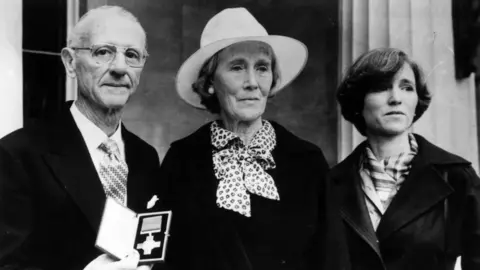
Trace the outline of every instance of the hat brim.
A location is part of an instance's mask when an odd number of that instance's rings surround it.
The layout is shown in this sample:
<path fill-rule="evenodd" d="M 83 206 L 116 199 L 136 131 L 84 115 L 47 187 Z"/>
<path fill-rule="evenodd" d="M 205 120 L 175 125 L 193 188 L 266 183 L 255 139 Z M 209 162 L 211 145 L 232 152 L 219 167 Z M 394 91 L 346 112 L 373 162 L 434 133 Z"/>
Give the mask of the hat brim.
<path fill-rule="evenodd" d="M 207 60 L 219 51 L 233 44 L 244 41 L 260 41 L 269 44 L 272 48 L 275 54 L 280 77 L 275 87 L 271 91 L 271 96 L 281 90 L 294 80 L 303 69 L 306 63 L 308 55 L 307 47 L 301 42 L 295 39 L 289 37 L 273 35 L 267 36 L 258 36 L 235 38 L 221 40 L 203 47 L 198 50 L 193 54 L 183 63 L 178 72 L 176 78 L 176 88 L 177 92 L 182 99 L 189 104 L 197 108 L 206 109 L 201 103 L 200 96 L 192 90 L 192 85 L 198 78 L 199 73 L 206 60 Z"/>

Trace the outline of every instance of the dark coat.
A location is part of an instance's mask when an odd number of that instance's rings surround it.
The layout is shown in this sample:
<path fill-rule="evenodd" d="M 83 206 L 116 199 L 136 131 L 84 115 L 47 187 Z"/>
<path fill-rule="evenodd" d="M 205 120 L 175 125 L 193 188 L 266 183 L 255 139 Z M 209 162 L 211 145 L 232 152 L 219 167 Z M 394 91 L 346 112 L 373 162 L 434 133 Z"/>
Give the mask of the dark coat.
<path fill-rule="evenodd" d="M 456 256 L 462 256 L 463 270 L 480 269 L 480 180 L 468 162 L 462 158 L 447 152 L 430 143 L 419 135 L 415 135 L 419 146 L 419 152 L 413 160 L 410 173 L 399 191 L 382 218 L 376 232 L 373 229 L 367 210 L 359 172 L 359 161 L 365 146 L 365 142 L 355 149 L 351 155 L 332 169 L 329 181 L 333 194 L 337 201 L 329 201 L 333 205 L 338 204 L 338 219 L 330 218 L 327 230 L 331 237 L 328 241 L 332 247 L 331 251 L 339 255 L 334 257 L 341 265 L 338 269 L 366 269 L 370 270 L 383 269 L 393 270 L 416 269 L 444 269 L 453 270 Z"/>
<path fill-rule="evenodd" d="M 173 209 L 172 229 L 169 243 L 170 247 L 166 257 L 167 262 L 176 269 L 220 269 L 224 270 L 235 269 L 305 269 L 309 263 L 319 211 L 318 203 L 328 166 L 320 149 L 314 145 L 298 138 L 276 123 L 272 122 L 277 138 L 277 147 L 271 152 L 276 163 L 276 169 L 266 170 L 273 178 L 278 189 L 280 201 L 271 200 L 251 194 L 252 215 L 249 219 L 235 212 L 216 207 L 216 191 L 219 180 L 214 176 L 209 123 L 191 135 L 172 144 L 161 166 L 161 176 L 163 197 L 166 201 L 167 207 Z"/>
<path fill-rule="evenodd" d="M 106 196 L 85 143 L 68 109 L 72 103 L 68 103 L 62 116 L 53 123 L 43 124 L 30 128 L 23 128 L 8 135 L 0 140 L 0 269 L 82 269 L 92 260 L 102 253 L 94 246 Z M 145 211 L 148 200 L 153 196 L 152 189 L 153 180 L 157 180 L 159 160 L 155 149 L 123 127 L 122 134 L 125 144 L 126 161 L 129 168 L 127 191 L 128 207 L 137 212 Z"/>

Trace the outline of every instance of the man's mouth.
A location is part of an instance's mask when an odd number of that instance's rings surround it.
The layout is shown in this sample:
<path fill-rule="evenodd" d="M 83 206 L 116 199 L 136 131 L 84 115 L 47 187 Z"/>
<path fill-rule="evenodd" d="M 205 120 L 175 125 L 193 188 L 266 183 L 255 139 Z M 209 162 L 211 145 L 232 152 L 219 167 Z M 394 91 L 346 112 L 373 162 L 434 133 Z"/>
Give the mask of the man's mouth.
<path fill-rule="evenodd" d="M 114 87 L 122 87 L 129 88 L 129 85 L 128 84 L 116 83 L 104 83 L 105 86 Z"/>

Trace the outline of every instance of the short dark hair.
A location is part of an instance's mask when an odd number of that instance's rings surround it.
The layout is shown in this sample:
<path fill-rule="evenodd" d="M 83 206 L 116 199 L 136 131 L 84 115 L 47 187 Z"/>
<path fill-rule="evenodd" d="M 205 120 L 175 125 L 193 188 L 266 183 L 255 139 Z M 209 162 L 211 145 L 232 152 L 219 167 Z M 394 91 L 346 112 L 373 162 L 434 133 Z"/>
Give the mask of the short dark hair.
<path fill-rule="evenodd" d="M 200 71 L 197 79 L 192 85 L 193 91 L 199 95 L 201 100 L 201 104 L 205 106 L 208 111 L 214 114 L 219 114 L 221 110 L 219 101 L 215 93 L 213 94 L 208 93 L 208 89 L 212 86 L 214 79 L 215 74 L 218 64 L 219 54 L 227 48 L 224 48 L 205 61 Z M 271 56 L 272 66 L 273 77 L 271 89 L 273 89 L 277 83 L 280 75 L 278 70 L 276 57 L 272 48 L 269 44 L 260 41 L 262 48 L 266 49 L 266 54 Z"/>
<path fill-rule="evenodd" d="M 423 71 L 419 65 L 408 57 L 406 53 L 401 50 L 394 48 L 378 48 L 367 52 L 360 56 L 347 71 L 341 84 L 339 85 L 337 93 L 337 99 L 340 105 L 342 114 L 345 119 L 353 124 L 360 133 L 365 136 L 366 124 L 362 114 L 366 94 L 372 90 L 391 82 L 399 70 L 401 70 L 405 63 L 409 64 L 414 74 L 416 89 L 418 97 L 418 103 L 416 107 L 413 122 L 417 121 L 427 109 L 431 101 L 431 95 L 427 86 Z"/>

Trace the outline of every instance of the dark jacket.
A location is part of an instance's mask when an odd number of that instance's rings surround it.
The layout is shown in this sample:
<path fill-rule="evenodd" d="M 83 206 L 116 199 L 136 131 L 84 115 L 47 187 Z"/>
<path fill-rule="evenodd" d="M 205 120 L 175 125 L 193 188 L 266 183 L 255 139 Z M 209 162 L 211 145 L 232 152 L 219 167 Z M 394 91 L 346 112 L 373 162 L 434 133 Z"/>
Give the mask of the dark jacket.
<path fill-rule="evenodd" d="M 320 149 L 314 145 L 298 138 L 276 123 L 272 122 L 277 138 L 277 146 L 272 152 L 277 168 L 267 171 L 273 178 L 278 189 L 280 201 L 275 201 L 251 194 L 252 216 L 248 218 L 235 212 L 219 208 L 216 204 L 216 191 L 219 180 L 214 176 L 209 123 L 191 135 L 172 144 L 161 166 L 161 176 L 163 197 L 166 201 L 167 207 L 173 210 L 172 228 L 168 252 L 166 256 L 167 263 L 177 269 L 220 269 L 224 270 L 235 269 L 306 269 L 312 254 L 312 241 L 316 232 L 319 215 L 318 203 L 328 166 Z"/>
<path fill-rule="evenodd" d="M 340 255 L 334 258 L 342 265 L 336 269 L 366 269 L 370 270 L 383 269 L 393 270 L 416 269 L 453 269 L 457 256 L 462 256 L 462 270 L 480 269 L 480 180 L 468 162 L 462 158 L 447 152 L 430 143 L 419 135 L 415 135 L 419 146 L 419 152 L 413 160 L 409 175 L 382 218 L 376 232 L 373 229 L 367 210 L 359 172 L 359 161 L 365 147 L 365 142 L 358 146 L 350 156 L 332 169 L 329 181 L 336 201 L 330 201 L 333 205 L 338 204 L 338 219 L 333 218 L 329 219 L 328 230 L 333 251 Z"/>
<path fill-rule="evenodd" d="M 10 134 L 0 140 L 0 269 L 82 269 L 92 260 L 102 253 L 94 246 L 106 196 L 83 138 L 68 109 L 72 103 L 68 103 L 63 114 L 54 122 L 21 129 Z M 127 191 L 128 207 L 137 212 L 145 211 L 148 200 L 153 196 L 152 185 L 159 168 L 158 156 L 154 148 L 124 128 L 122 134 L 125 144 L 126 161 L 129 168 Z"/>

